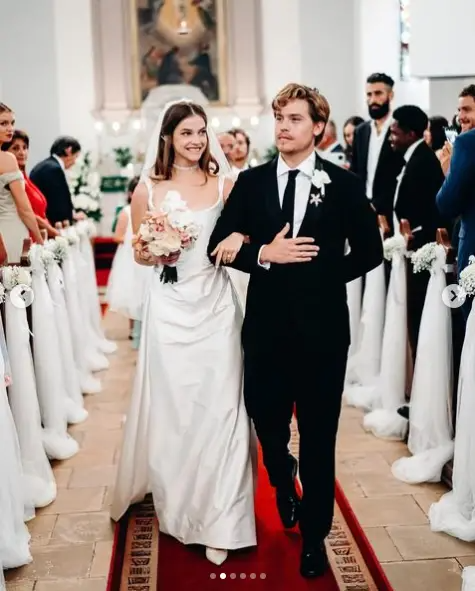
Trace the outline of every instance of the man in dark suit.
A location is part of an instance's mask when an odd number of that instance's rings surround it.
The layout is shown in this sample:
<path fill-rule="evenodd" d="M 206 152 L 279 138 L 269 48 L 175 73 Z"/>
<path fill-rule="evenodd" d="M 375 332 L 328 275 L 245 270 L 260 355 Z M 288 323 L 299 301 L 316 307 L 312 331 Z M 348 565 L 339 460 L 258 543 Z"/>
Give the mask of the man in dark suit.
<path fill-rule="evenodd" d="M 460 223 L 457 266 L 459 274 L 468 264 L 470 255 L 475 255 L 475 129 L 463 133 L 455 139 L 448 174 L 437 196 L 437 205 L 442 215 L 453 219 L 460 216 Z M 463 307 L 464 316 L 467 320 L 471 306 L 471 302 L 466 302 Z"/>
<path fill-rule="evenodd" d="M 65 136 L 57 139 L 53 144 L 50 151 L 50 157 L 37 164 L 30 173 L 30 178 L 45 196 L 47 201 L 47 218 L 53 224 L 67 220 L 72 224 L 74 211 L 71 195 L 65 172 L 69 168 L 74 165 L 81 151 L 81 147 L 79 143 L 75 138 Z"/>
<path fill-rule="evenodd" d="M 375 73 L 368 77 L 367 81 L 366 94 L 369 114 L 372 120 L 363 123 L 356 128 L 353 140 L 351 170 L 359 176 L 365 184 L 367 196 L 371 201 L 378 214 L 385 215 L 391 224 L 393 215 L 393 199 L 398 176 L 403 166 L 404 161 L 400 154 L 392 150 L 389 140 L 391 120 L 391 102 L 394 95 L 393 91 L 394 81 L 390 76 L 382 73 Z"/>
<path fill-rule="evenodd" d="M 433 150 L 425 142 L 423 136 L 428 124 L 428 116 L 417 106 L 407 105 L 396 109 L 393 114 L 393 122 L 390 129 L 390 140 L 393 150 L 404 156 L 405 165 L 398 178 L 394 199 L 393 229 L 395 233 L 399 233 L 399 224 L 402 219 L 408 219 L 414 237 L 411 247 L 414 251 L 427 243 L 435 241 L 437 228 L 447 226 L 438 211 L 436 203 L 436 196 L 444 181 L 444 175 L 439 161 Z M 409 340 L 414 362 L 415 360 L 420 324 L 430 275 L 426 272 L 417 273 L 409 272 L 407 277 L 408 287 L 408 304 L 407 308 Z"/>
<path fill-rule="evenodd" d="M 293 527 L 299 522 L 303 540 L 300 573 L 307 578 L 321 576 L 327 568 L 324 539 L 330 531 L 334 508 L 335 446 L 350 336 L 345 284 L 377 267 L 382 262 L 382 246 L 375 213 L 366 198 L 363 184 L 355 175 L 319 157 L 315 151 L 329 117 L 329 103 L 318 91 L 299 84 L 288 84 L 274 99 L 276 145 L 280 153 L 272 162 L 241 172 L 210 238 L 209 249 L 211 261 L 218 244 L 232 233 L 249 236 L 249 242 L 243 243 L 234 261 L 225 255 L 224 262 L 250 275 L 243 332 L 244 362 L 244 394 L 247 410 L 254 423 L 271 483 L 276 489 L 277 505 L 284 527 Z M 298 462 L 289 454 L 290 424 L 295 407 L 300 437 L 300 473 L 304 494 L 301 500 L 297 494 L 294 481 Z M 347 239 L 352 251 L 345 255 Z"/>

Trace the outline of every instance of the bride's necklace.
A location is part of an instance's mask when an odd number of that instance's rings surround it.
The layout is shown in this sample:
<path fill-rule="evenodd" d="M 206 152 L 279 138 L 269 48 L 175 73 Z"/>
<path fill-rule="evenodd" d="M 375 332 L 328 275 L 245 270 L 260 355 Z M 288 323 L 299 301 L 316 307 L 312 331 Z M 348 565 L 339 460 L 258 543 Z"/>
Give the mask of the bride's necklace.
<path fill-rule="evenodd" d="M 195 170 L 198 168 L 198 164 L 197 164 L 190 166 L 182 166 L 175 164 L 172 165 L 175 169 L 184 171 L 191 170 Z"/>

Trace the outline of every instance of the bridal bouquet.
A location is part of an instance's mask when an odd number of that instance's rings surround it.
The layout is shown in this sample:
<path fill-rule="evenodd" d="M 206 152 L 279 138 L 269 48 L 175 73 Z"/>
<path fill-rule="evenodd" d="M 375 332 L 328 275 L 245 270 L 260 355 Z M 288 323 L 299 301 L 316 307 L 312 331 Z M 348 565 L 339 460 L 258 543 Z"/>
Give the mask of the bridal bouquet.
<path fill-rule="evenodd" d="M 151 260 L 158 257 L 170 257 L 192 248 L 199 235 L 200 227 L 194 222 L 192 213 L 177 191 L 169 191 L 162 203 L 159 211 L 147 214 L 140 227 L 138 234 L 134 240 L 134 248 L 143 260 Z M 175 283 L 178 279 L 176 266 L 171 264 L 165 264 L 160 277 L 163 283 Z"/>

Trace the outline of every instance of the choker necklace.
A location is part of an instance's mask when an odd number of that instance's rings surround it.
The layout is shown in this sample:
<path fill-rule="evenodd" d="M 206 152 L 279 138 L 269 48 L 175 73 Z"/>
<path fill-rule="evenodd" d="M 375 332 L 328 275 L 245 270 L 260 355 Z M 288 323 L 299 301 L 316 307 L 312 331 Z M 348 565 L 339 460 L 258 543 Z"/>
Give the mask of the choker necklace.
<path fill-rule="evenodd" d="M 197 164 L 190 166 L 182 166 L 174 164 L 172 166 L 178 170 L 184 170 L 182 171 L 189 170 L 193 170 L 198 168 L 198 164 Z"/>

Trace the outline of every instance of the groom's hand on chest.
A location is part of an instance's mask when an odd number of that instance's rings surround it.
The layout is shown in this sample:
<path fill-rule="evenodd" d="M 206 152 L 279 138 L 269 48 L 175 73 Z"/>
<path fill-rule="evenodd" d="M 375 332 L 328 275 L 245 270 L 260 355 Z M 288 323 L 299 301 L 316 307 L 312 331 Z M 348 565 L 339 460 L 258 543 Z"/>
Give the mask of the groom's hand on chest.
<path fill-rule="evenodd" d="M 287 223 L 283 229 L 277 234 L 271 243 L 262 247 L 259 258 L 259 264 L 264 265 L 272 263 L 280 264 L 299 263 L 310 262 L 318 253 L 319 247 L 314 244 L 315 240 L 309 237 L 288 238 L 287 235 L 291 226 Z"/>

